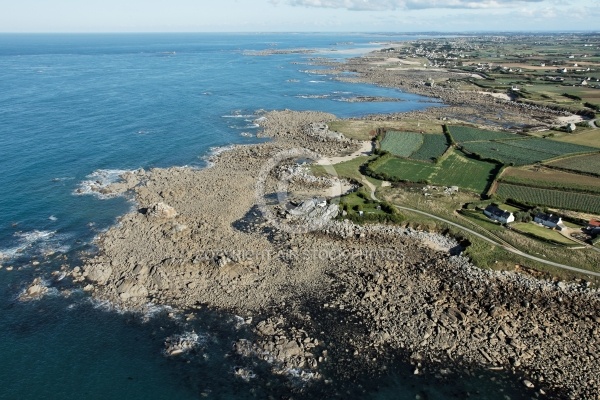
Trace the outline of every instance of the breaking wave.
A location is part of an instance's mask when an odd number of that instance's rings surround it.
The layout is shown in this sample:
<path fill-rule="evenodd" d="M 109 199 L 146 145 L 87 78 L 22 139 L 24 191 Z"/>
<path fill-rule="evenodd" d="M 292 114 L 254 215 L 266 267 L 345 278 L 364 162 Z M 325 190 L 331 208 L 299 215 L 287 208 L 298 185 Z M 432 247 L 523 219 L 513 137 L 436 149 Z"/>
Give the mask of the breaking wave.
<path fill-rule="evenodd" d="M 70 246 L 64 243 L 69 239 L 69 235 L 59 234 L 55 231 L 34 230 L 27 232 L 18 232 L 13 235 L 17 238 L 17 243 L 11 247 L 0 249 L 0 260 L 5 259 L 13 259 L 23 255 L 50 255 L 58 252 L 65 253 L 70 250 Z"/>
<path fill-rule="evenodd" d="M 131 172 L 134 170 L 108 169 L 99 169 L 86 176 L 87 179 L 81 182 L 72 194 L 79 195 L 94 195 L 101 199 L 107 199 L 116 197 L 120 194 L 112 193 L 102 193 L 105 188 L 112 184 L 120 181 L 123 174 L 127 172 Z"/>

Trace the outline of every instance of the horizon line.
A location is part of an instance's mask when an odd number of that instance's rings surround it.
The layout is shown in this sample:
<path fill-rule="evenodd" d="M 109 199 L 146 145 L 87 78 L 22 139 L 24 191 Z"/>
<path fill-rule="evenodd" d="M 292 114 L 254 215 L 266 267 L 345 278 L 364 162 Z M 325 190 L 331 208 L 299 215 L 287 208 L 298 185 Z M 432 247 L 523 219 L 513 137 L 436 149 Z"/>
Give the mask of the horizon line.
<path fill-rule="evenodd" d="M 514 30 L 450 30 L 446 31 L 442 30 L 404 31 L 88 31 L 29 31 L 25 32 L 13 31 L 0 31 L 0 35 L 6 34 L 15 35 L 24 34 L 22 35 L 39 34 L 49 35 L 56 34 L 92 34 L 96 35 L 107 34 L 394 34 L 398 35 L 415 34 L 455 34 L 466 33 L 470 34 L 477 33 L 495 34 L 512 33 L 593 33 L 600 34 L 600 31 L 583 29 L 581 30 L 529 30 L 518 29 Z"/>

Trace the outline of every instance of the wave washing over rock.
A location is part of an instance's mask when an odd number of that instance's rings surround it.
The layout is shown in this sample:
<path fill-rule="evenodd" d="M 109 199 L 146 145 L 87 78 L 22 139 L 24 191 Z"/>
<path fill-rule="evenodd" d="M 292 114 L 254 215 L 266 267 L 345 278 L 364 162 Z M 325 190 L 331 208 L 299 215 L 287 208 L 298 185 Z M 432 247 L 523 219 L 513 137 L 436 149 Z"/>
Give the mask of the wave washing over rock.
<path fill-rule="evenodd" d="M 18 232 L 14 234 L 17 242 L 14 246 L 2 249 L 0 249 L 0 261 L 14 259 L 24 255 L 28 257 L 35 256 L 49 256 L 58 253 L 65 253 L 71 249 L 69 245 L 64 244 L 69 238 L 67 235 L 59 234 L 55 231 L 46 231 L 34 230 L 29 232 Z"/>
<path fill-rule="evenodd" d="M 80 195 L 94 195 L 102 199 L 112 198 L 118 196 L 131 189 L 131 182 L 132 177 L 143 172 L 143 170 L 117 170 L 119 169 L 109 170 L 102 169 L 95 171 L 87 176 L 88 179 L 81 182 L 73 194 Z"/>
<path fill-rule="evenodd" d="M 388 354 L 402 354 L 414 365 L 415 373 L 482 368 L 504 369 L 526 377 L 522 387 L 536 397 L 547 393 L 578 398 L 595 398 L 598 394 L 597 364 L 600 299 L 598 292 L 581 285 L 546 282 L 515 273 L 483 271 L 471 265 L 467 259 L 447 254 L 457 243 L 452 238 L 393 226 L 365 225 L 334 221 L 309 233 L 275 230 L 258 210 L 255 194 L 257 173 L 276 155 L 300 147 L 327 156 L 353 154 L 361 144 L 327 132 L 323 125 L 335 117 L 324 113 L 283 111 L 266 114 L 261 135 L 275 140 L 259 145 L 237 147 L 219 154 L 212 169 L 195 170 L 182 168 L 156 169 L 130 174 L 125 187 L 134 192 L 138 208 L 99 238 L 100 253 L 87 261 L 81 275 L 93 288 L 94 296 L 134 310 L 150 302 L 189 310 L 201 306 L 233 312 L 247 320 L 255 340 L 235 342 L 235 353 L 242 358 L 267 361 L 275 374 L 286 374 L 305 381 L 322 380 L 325 373 L 345 377 L 378 370 Z M 265 198 L 272 198 L 277 192 L 276 170 L 265 181 Z M 176 352 L 193 346 L 194 340 L 175 338 L 167 346 Z M 241 367 L 234 373 L 242 379 L 253 379 L 253 368 Z M 268 203 L 276 215 L 285 205 Z"/>

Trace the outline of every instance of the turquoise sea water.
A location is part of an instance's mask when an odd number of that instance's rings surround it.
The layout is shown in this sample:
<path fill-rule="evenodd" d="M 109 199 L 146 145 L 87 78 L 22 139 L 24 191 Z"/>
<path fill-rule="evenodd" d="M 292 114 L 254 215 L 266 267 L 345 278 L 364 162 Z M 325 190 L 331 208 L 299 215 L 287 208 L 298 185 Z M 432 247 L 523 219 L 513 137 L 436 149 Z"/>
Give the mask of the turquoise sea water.
<path fill-rule="evenodd" d="M 343 58 L 359 54 L 377 46 L 376 42 L 391 39 L 375 35 L 263 34 L 203 34 L 133 35 L 0 35 L 0 254 L 0 361 L 0 399 L 111 399 L 265 398 L 269 395 L 286 396 L 286 385 L 265 370 L 247 384 L 232 374 L 237 361 L 229 356 L 232 338 L 245 336 L 244 330 L 235 331 L 236 320 L 230 315 L 202 311 L 193 323 L 171 318 L 165 310 L 147 316 L 122 313 L 92 301 L 84 293 L 54 279 L 50 273 L 62 264 L 78 264 L 81 255 L 94 253 L 93 238 L 133 206 L 124 198 L 102 199 L 85 193 L 85 181 L 115 177 L 121 170 L 182 165 L 202 167 L 211 149 L 221 146 L 256 142 L 254 120 L 257 110 L 283 109 L 328 111 L 342 117 L 411 110 L 443 105 L 426 98 L 376 86 L 343 83 L 304 71 L 321 68 L 305 65 L 311 57 Z M 509 385 L 495 383 L 496 376 L 458 378 L 451 386 L 432 377 L 416 377 L 400 362 L 378 381 L 336 382 L 340 398 L 414 398 L 418 393 L 431 399 L 462 398 L 466 392 L 485 392 L 473 398 L 502 398 L 507 391 L 516 399 L 520 394 Z M 188 357 L 168 358 L 161 354 L 166 337 L 192 332 L 199 334 L 199 349 Z M 39 301 L 21 302 L 17 297 L 37 275 L 47 279 L 52 293 Z M 250 50 L 301 48 L 320 48 L 319 54 L 251 55 Z M 361 95 L 395 97 L 403 101 L 384 103 L 347 103 L 344 98 Z"/>

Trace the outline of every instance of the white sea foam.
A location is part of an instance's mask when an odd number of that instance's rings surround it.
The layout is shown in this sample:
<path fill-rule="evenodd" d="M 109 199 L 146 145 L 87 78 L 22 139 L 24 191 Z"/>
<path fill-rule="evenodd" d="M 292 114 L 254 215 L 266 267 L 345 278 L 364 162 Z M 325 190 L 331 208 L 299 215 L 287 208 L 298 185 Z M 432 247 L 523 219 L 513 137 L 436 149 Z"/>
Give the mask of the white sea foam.
<path fill-rule="evenodd" d="M 90 303 L 91 303 L 94 308 L 106 312 L 115 312 L 119 314 L 122 314 L 128 311 L 121 307 L 107 300 L 102 300 L 91 297 L 85 299 Z"/>
<path fill-rule="evenodd" d="M 226 115 L 220 116 L 223 118 L 252 118 L 256 117 L 256 115 L 250 114 L 234 114 L 230 115 Z"/>
<path fill-rule="evenodd" d="M 94 195 L 101 199 L 113 198 L 119 196 L 119 194 L 112 193 L 106 194 L 101 193 L 102 190 L 111 184 L 120 181 L 123 174 L 127 172 L 132 172 L 132 170 L 108 169 L 99 169 L 86 176 L 87 179 L 81 182 L 78 187 L 74 192 L 75 195 Z"/>
<path fill-rule="evenodd" d="M 234 375 L 240 378 L 246 382 L 248 382 L 253 379 L 256 378 L 256 374 L 250 369 L 249 368 L 234 366 L 233 371 Z"/>
<path fill-rule="evenodd" d="M 76 179 L 73 177 L 57 177 L 52 179 L 53 182 L 61 182 Z"/>
<path fill-rule="evenodd" d="M 279 371 L 282 374 L 286 375 L 291 378 L 297 379 L 303 382 L 307 382 L 320 379 L 322 377 L 318 373 L 298 368 L 289 368 L 287 369 L 283 369 Z"/>
<path fill-rule="evenodd" d="M 204 335 L 200 335 L 193 331 L 189 331 L 181 334 L 175 334 L 170 336 L 165 339 L 165 347 L 164 354 L 170 356 L 185 354 L 199 347 L 203 346 L 206 342 L 207 337 Z"/>
<path fill-rule="evenodd" d="M 246 137 L 254 137 L 255 135 L 249 132 L 243 132 L 239 135 L 241 136 Z"/>
<path fill-rule="evenodd" d="M 53 222 L 58 220 L 58 218 L 53 215 L 50 215 L 48 219 L 52 221 L 53 221 Z"/>
<path fill-rule="evenodd" d="M 327 81 L 319 80 L 310 80 L 309 83 L 324 83 Z"/>
<path fill-rule="evenodd" d="M 57 235 L 55 231 L 46 231 L 35 230 L 27 232 L 17 232 L 14 236 L 18 238 L 18 242 L 15 246 L 3 249 L 0 249 L 0 259 L 11 259 L 27 252 L 38 253 L 45 255 L 60 252 L 66 252 L 70 249 L 69 246 L 62 243 L 62 242 L 70 237 L 66 235 Z"/>
<path fill-rule="evenodd" d="M 28 286 L 22 289 L 19 293 L 16 298 L 20 301 L 32 301 L 39 300 L 47 296 L 56 296 L 60 294 L 57 288 L 51 287 L 49 282 L 41 278 L 36 278 L 33 283 L 37 287 L 37 291 L 33 292 L 30 292 L 32 286 Z"/>
<path fill-rule="evenodd" d="M 147 322 L 163 313 L 169 313 L 170 316 L 175 319 L 180 319 L 180 316 L 173 307 L 166 305 L 157 305 L 153 303 L 149 302 L 144 306 L 140 312 L 142 316 L 142 321 Z"/>
<path fill-rule="evenodd" d="M 202 161 L 203 160 L 207 163 L 207 167 L 209 168 L 213 166 L 216 160 L 221 153 L 228 151 L 233 149 L 240 145 L 225 145 L 227 146 L 223 146 L 211 147 L 208 154 L 202 157 Z"/>
<path fill-rule="evenodd" d="M 294 97 L 298 98 L 307 99 L 323 99 L 328 98 L 331 96 L 329 95 L 297 95 Z"/>

